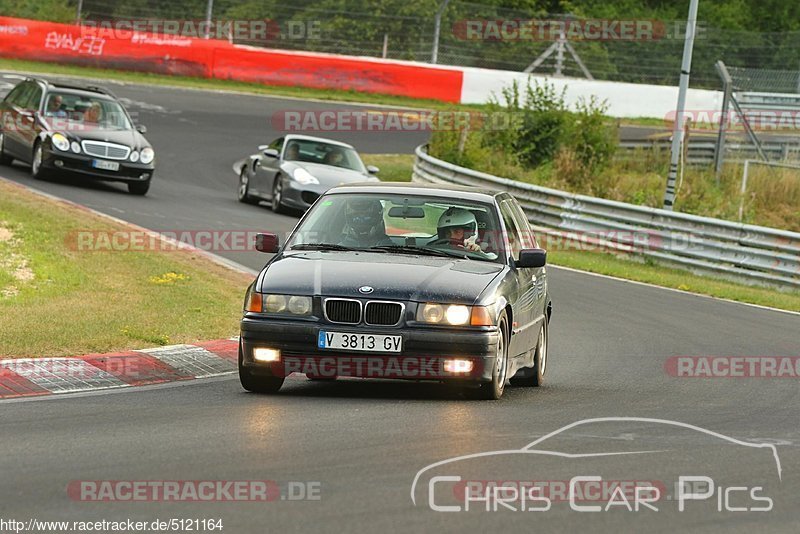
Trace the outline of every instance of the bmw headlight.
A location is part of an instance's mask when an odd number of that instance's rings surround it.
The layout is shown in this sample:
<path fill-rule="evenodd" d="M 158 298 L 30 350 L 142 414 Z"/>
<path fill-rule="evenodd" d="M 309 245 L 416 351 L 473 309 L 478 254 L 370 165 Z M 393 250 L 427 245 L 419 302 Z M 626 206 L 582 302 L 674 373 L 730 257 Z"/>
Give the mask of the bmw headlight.
<path fill-rule="evenodd" d="M 467 325 L 476 326 L 491 326 L 494 324 L 493 315 L 488 307 L 480 306 L 470 306 L 455 304 L 425 303 L 418 306 L 416 320 L 423 323 L 459 326 Z"/>
<path fill-rule="evenodd" d="M 319 180 L 304 169 L 298 167 L 293 173 L 293 179 L 300 183 L 304 185 L 315 184 L 319 184 Z"/>
<path fill-rule="evenodd" d="M 51 138 L 53 146 L 60 151 L 65 152 L 70 149 L 70 143 L 68 139 L 64 135 L 59 133 L 54 133 Z"/>
<path fill-rule="evenodd" d="M 155 154 L 153 149 L 149 147 L 142 149 L 139 158 L 142 164 L 149 164 L 154 160 Z"/>
<path fill-rule="evenodd" d="M 285 313 L 302 316 L 310 315 L 312 308 L 312 301 L 311 297 L 305 296 L 294 296 L 288 295 L 266 294 L 263 300 L 263 311 L 269 313 Z"/>

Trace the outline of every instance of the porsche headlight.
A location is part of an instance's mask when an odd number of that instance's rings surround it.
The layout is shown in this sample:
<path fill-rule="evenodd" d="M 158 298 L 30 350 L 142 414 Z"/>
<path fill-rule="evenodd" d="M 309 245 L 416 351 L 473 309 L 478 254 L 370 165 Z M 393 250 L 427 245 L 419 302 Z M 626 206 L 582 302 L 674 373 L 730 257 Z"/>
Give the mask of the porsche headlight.
<path fill-rule="evenodd" d="M 293 173 L 293 179 L 300 183 L 304 185 L 315 184 L 319 184 L 319 180 L 304 169 L 298 167 Z"/>
<path fill-rule="evenodd" d="M 149 164 L 154 160 L 155 154 L 153 149 L 149 147 L 143 149 L 140 153 L 139 160 L 140 158 L 141 163 L 145 164 Z"/>
<path fill-rule="evenodd" d="M 270 294 L 264 295 L 264 311 L 268 313 L 285 313 L 302 316 L 310 315 L 312 308 L 312 301 L 311 297 L 305 296 L 297 296 Z"/>
<path fill-rule="evenodd" d="M 480 306 L 470 306 L 454 304 L 425 303 L 418 306 L 416 321 L 432 324 L 459 326 L 469 325 L 474 326 L 490 326 L 494 325 L 493 315 L 488 307 Z"/>
<path fill-rule="evenodd" d="M 51 138 L 53 146 L 60 151 L 65 152 L 70 149 L 70 143 L 68 139 L 64 135 L 59 133 L 54 133 Z"/>

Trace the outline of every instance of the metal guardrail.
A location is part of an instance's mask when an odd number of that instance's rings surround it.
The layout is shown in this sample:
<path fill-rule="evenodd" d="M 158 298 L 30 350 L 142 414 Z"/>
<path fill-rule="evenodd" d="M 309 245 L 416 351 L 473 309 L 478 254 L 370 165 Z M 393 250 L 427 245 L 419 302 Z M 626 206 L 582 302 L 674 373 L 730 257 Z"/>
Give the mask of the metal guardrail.
<path fill-rule="evenodd" d="M 780 110 L 791 111 L 795 111 L 800 110 L 800 93 L 777 93 L 755 92 L 738 92 L 734 93 L 742 108 L 747 109 L 776 111 Z"/>
<path fill-rule="evenodd" d="M 712 274 L 751 283 L 800 289 L 800 233 L 697 216 L 570 193 L 516 181 L 457 166 L 427 155 L 425 145 L 416 148 L 413 181 L 425 183 L 449 183 L 506 190 L 518 199 L 535 229 L 557 239 L 576 240 L 595 245 L 601 245 L 650 258 L 655 261 L 683 267 L 699 274 Z"/>
<path fill-rule="evenodd" d="M 713 165 L 716 148 L 716 143 L 713 141 L 689 138 L 686 156 L 686 163 L 692 165 Z M 795 161 L 800 160 L 800 142 L 796 143 L 784 142 L 786 143 L 762 143 L 761 148 L 770 161 Z M 670 146 L 668 142 L 662 141 L 642 140 L 644 141 L 620 141 L 617 157 L 624 158 L 636 150 L 652 150 L 656 149 L 663 150 L 665 154 L 669 155 Z M 726 161 L 741 163 L 748 159 L 753 159 L 758 157 L 757 149 L 754 145 L 746 143 L 725 143 Z"/>

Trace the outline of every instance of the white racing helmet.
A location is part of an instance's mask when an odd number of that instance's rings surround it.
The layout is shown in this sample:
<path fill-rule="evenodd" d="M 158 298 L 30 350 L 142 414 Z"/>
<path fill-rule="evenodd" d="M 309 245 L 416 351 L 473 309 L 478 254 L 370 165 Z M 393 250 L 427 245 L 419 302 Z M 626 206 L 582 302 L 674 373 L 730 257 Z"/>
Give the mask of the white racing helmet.
<path fill-rule="evenodd" d="M 450 229 L 464 228 L 464 239 L 467 239 L 477 233 L 477 221 L 473 213 L 468 210 L 462 208 L 450 207 L 440 217 L 437 224 L 437 231 L 439 239 L 444 239 L 448 237 L 447 231 Z"/>

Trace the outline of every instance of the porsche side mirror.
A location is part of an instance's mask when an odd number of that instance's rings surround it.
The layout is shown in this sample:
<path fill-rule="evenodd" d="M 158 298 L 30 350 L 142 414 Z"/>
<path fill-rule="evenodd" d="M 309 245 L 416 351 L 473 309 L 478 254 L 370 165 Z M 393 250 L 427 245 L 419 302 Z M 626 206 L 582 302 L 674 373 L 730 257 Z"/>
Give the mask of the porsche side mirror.
<path fill-rule="evenodd" d="M 371 175 L 375 175 L 379 173 L 380 169 L 377 167 L 373 165 L 368 165 L 366 168 L 368 173 Z"/>
<path fill-rule="evenodd" d="M 516 267 L 521 268 L 535 268 L 544 267 L 546 264 L 546 251 L 542 249 L 525 249 L 520 251 L 519 258 L 515 263 Z"/>
<path fill-rule="evenodd" d="M 267 157 L 274 158 L 278 158 L 279 156 L 279 151 L 273 148 L 266 148 L 261 152 Z"/>
<path fill-rule="evenodd" d="M 273 233 L 268 233 L 257 233 L 255 240 L 255 247 L 257 251 L 264 253 L 276 253 L 279 249 L 279 240 L 277 235 Z"/>

